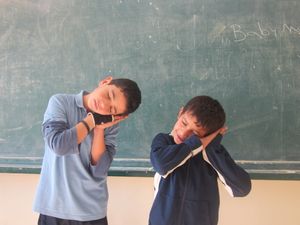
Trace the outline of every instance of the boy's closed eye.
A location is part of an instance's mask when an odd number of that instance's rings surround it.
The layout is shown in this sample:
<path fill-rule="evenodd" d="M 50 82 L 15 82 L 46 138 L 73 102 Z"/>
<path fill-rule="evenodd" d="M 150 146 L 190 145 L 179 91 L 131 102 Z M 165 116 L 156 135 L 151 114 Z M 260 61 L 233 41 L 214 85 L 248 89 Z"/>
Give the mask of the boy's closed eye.
<path fill-rule="evenodd" d="M 107 96 L 110 102 L 112 103 L 115 99 L 115 94 L 113 90 L 109 90 L 107 94 Z M 109 110 L 110 114 L 115 115 L 117 112 L 116 107 L 112 106 L 111 106 Z"/>

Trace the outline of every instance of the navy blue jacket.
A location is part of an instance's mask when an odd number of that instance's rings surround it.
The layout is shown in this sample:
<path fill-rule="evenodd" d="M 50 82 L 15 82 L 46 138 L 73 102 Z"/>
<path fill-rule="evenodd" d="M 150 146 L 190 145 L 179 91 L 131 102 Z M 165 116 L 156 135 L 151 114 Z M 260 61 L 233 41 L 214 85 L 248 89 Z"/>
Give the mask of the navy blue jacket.
<path fill-rule="evenodd" d="M 172 135 L 159 133 L 152 142 L 150 158 L 155 171 L 157 172 L 155 176 L 155 198 L 150 212 L 149 225 L 217 225 L 218 221 L 219 201 L 219 194 L 217 178 L 221 180 L 228 192 L 234 197 L 239 197 L 247 195 L 250 191 L 251 187 L 251 181 L 247 172 L 236 164 L 224 147 L 221 144 L 222 135 L 218 135 L 203 151 L 202 145 L 198 137 L 194 135 L 190 137 L 183 143 L 179 144 L 175 144 Z"/>

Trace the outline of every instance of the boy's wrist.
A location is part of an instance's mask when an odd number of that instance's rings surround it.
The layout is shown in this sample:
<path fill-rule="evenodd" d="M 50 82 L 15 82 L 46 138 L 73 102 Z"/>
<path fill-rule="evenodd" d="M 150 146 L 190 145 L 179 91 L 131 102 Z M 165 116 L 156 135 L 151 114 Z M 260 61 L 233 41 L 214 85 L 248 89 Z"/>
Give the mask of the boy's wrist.
<path fill-rule="evenodd" d="M 218 133 L 216 137 L 214 137 L 214 138 L 207 146 L 207 148 L 214 147 L 219 147 L 221 144 L 222 138 L 223 140 L 223 135 L 219 134 Z"/>
<path fill-rule="evenodd" d="M 85 120 L 83 120 L 79 122 L 82 123 L 85 127 L 87 131 L 87 133 L 90 133 L 91 130 L 88 124 Z"/>

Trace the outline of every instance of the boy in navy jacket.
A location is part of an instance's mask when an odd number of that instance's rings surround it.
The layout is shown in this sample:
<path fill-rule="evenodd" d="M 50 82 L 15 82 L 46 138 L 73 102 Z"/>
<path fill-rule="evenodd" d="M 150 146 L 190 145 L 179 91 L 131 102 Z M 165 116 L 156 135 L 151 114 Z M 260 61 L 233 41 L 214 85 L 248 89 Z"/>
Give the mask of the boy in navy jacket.
<path fill-rule="evenodd" d="M 154 179 L 155 185 L 155 198 L 151 210 L 149 220 L 149 225 L 217 225 L 218 221 L 219 201 L 219 195 L 217 178 L 219 178 L 231 196 L 236 197 L 246 196 L 250 192 L 251 186 L 251 181 L 247 172 L 236 164 L 227 151 L 221 143 L 222 137 L 226 130 L 224 126 L 225 122 L 225 113 L 219 102 L 207 96 L 198 96 L 191 99 L 180 111 L 176 122 L 170 134 L 159 133 L 152 142 L 150 158 L 155 171 L 157 172 Z"/>

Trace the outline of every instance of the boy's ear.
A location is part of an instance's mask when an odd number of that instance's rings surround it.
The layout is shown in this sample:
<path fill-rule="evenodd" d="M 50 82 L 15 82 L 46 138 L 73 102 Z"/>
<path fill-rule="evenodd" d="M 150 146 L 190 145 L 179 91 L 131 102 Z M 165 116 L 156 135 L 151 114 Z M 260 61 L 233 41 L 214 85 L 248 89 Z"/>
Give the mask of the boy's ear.
<path fill-rule="evenodd" d="M 182 106 L 179 110 L 177 117 L 177 119 L 181 116 L 183 111 L 183 107 Z"/>
<path fill-rule="evenodd" d="M 112 80 L 113 79 L 112 76 L 109 76 L 103 79 L 99 82 L 99 86 L 106 84 L 109 84 Z"/>

